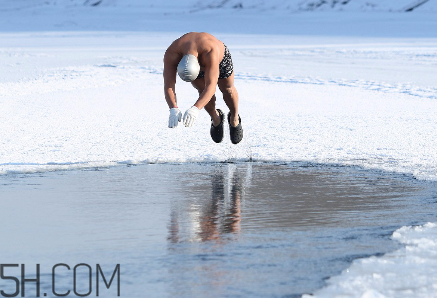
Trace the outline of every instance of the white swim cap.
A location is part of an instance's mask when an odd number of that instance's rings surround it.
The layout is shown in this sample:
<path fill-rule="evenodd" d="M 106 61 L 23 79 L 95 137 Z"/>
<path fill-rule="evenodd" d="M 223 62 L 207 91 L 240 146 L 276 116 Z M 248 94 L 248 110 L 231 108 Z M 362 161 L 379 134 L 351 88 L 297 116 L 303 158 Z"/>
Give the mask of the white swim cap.
<path fill-rule="evenodd" d="M 178 74 L 183 81 L 189 82 L 194 81 L 197 77 L 200 71 L 200 66 L 197 59 L 194 55 L 188 54 L 184 56 L 183 57 L 179 63 L 177 69 Z"/>

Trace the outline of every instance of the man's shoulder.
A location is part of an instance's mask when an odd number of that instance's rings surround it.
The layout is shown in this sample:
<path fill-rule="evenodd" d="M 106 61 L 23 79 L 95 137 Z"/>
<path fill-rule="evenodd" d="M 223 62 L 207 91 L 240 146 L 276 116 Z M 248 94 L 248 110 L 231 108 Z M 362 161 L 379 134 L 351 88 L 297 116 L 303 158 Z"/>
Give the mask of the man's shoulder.
<path fill-rule="evenodd" d="M 177 47 L 173 47 L 170 45 L 167 49 L 164 54 L 164 66 L 176 65 L 178 64 L 181 57 L 180 56 L 179 52 L 177 51 Z"/>

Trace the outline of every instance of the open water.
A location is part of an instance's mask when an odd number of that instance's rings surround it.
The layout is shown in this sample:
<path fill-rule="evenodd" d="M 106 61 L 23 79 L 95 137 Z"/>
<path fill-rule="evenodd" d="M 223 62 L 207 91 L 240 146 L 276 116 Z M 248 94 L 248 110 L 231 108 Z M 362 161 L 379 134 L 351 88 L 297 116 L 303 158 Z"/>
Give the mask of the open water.
<path fill-rule="evenodd" d="M 436 221 L 436 183 L 419 181 L 405 175 L 365 170 L 360 168 L 305 164 L 225 163 L 200 164 L 157 164 L 97 169 L 0 176 L 0 264 L 25 265 L 26 279 L 35 279 L 36 263 L 40 266 L 40 296 L 55 297 L 54 292 L 61 294 L 95 296 L 98 287 L 100 297 L 116 297 L 119 289 L 121 297 L 299 297 L 304 293 L 311 293 L 324 286 L 327 278 L 338 274 L 358 258 L 381 255 L 399 248 L 400 244 L 390 238 L 399 227 Z M 15 280 L 0 279 L 0 290 L 7 294 L 17 293 Z M 36 297 L 36 282 L 25 282 L 25 297 Z M 20 278 L 22 267 L 4 267 L 4 275 Z M 102 274 L 109 280 L 114 272 L 114 279 L 109 289 L 105 287 Z M 52 271 L 55 266 L 56 280 L 53 288 Z"/>

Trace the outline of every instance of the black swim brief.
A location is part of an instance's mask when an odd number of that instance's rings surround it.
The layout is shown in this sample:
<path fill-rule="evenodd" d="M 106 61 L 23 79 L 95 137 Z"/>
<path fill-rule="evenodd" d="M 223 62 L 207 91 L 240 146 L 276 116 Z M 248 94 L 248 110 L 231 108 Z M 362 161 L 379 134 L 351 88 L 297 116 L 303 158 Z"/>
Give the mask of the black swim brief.
<path fill-rule="evenodd" d="M 219 75 L 219 79 L 223 79 L 227 78 L 232 75 L 233 71 L 233 65 L 231 55 L 226 45 L 224 45 L 225 49 L 224 55 L 222 60 L 219 65 L 219 71 L 220 71 Z M 204 78 L 205 74 L 204 71 L 200 71 L 198 77 L 195 79 Z"/>

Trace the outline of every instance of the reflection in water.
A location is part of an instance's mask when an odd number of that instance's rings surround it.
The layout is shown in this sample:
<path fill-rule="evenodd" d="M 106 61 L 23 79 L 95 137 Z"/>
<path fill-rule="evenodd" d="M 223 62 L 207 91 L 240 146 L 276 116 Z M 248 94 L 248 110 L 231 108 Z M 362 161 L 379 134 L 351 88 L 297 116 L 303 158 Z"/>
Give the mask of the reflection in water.
<path fill-rule="evenodd" d="M 169 238 L 170 242 L 175 243 L 182 241 L 199 241 L 203 242 L 212 240 L 220 242 L 225 234 L 238 234 L 241 229 L 240 225 L 241 221 L 241 204 L 244 194 L 244 181 L 248 180 L 248 176 L 252 172 L 249 170 L 243 172 L 232 165 L 225 166 L 227 167 L 220 168 L 210 176 L 210 196 L 203 196 L 199 197 L 198 201 L 189 200 L 189 206 L 180 206 L 172 208 L 169 229 Z M 204 193 L 209 193 L 202 184 L 200 191 L 205 190 Z M 188 239 L 184 239 L 184 234 L 189 235 Z M 190 229 L 186 232 L 183 227 Z"/>
<path fill-rule="evenodd" d="M 245 188 L 251 176 L 251 167 L 238 167 L 231 164 L 215 167 L 214 171 L 207 173 L 191 173 L 190 181 L 196 178 L 196 183 L 191 183 L 184 193 L 179 197 L 174 199 L 172 203 L 170 222 L 168 226 L 169 239 L 168 254 L 178 261 L 170 265 L 168 273 L 172 286 L 167 288 L 169 297 L 208 297 L 207 293 L 214 293 L 213 297 L 219 297 L 229 288 L 233 281 L 242 279 L 239 275 L 239 271 L 234 272 L 216 262 L 226 254 L 232 254 L 232 252 L 226 249 L 227 245 L 237 240 L 241 231 L 241 207 L 244 200 Z"/>
<path fill-rule="evenodd" d="M 409 215 L 420 218 L 421 203 L 417 198 L 417 194 L 423 195 L 421 186 L 412 180 L 406 180 L 390 175 L 382 175 L 353 168 L 294 167 L 287 165 L 242 164 L 217 164 L 210 167 L 202 166 L 181 169 L 177 198 L 172 196 L 169 221 L 167 227 L 166 278 L 171 285 L 166 288 L 167 296 L 190 297 L 220 297 L 224 296 L 263 297 L 281 296 L 298 297 L 303 293 L 322 287 L 325 277 L 335 275 L 348 266 L 353 259 L 382 253 L 395 249 L 397 244 L 388 237 L 397 226 L 408 224 Z"/>

